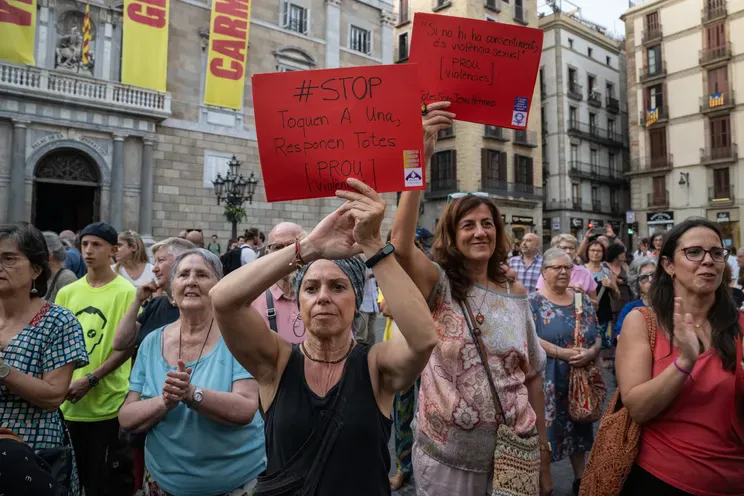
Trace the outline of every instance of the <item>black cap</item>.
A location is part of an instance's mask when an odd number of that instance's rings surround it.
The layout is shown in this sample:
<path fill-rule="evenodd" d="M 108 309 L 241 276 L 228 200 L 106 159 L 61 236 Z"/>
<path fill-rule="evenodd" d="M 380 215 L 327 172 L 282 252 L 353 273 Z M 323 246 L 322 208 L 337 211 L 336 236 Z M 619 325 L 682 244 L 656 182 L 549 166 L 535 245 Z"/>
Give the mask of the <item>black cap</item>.
<path fill-rule="evenodd" d="M 106 223 L 102 222 L 95 222 L 87 226 L 80 232 L 79 237 L 81 241 L 85 236 L 90 235 L 98 237 L 106 241 L 112 245 L 118 245 L 118 233 L 113 227 Z"/>

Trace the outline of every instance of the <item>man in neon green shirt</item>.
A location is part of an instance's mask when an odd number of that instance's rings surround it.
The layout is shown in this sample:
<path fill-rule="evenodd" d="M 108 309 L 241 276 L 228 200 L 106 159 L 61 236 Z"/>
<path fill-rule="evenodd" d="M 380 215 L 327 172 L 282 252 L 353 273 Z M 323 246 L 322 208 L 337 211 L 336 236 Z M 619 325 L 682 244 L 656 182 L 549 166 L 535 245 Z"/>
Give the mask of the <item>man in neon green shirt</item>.
<path fill-rule="evenodd" d="M 113 486 L 127 493 L 127 486 L 131 486 L 131 475 L 123 480 L 114 480 L 111 469 L 113 465 L 120 466 L 123 460 L 116 459 L 115 453 L 119 452 L 119 436 L 118 411 L 128 391 L 133 348 L 123 351 L 112 351 L 113 338 L 119 321 L 135 298 L 136 290 L 132 284 L 111 269 L 110 258 L 116 254 L 118 235 L 114 228 L 101 222 L 88 225 L 80 233 L 81 251 L 88 269 L 86 276 L 60 290 L 54 303 L 70 309 L 83 327 L 90 364 L 74 371 L 66 400 L 61 406 L 75 451 L 81 484 L 87 496 L 97 496 Z"/>

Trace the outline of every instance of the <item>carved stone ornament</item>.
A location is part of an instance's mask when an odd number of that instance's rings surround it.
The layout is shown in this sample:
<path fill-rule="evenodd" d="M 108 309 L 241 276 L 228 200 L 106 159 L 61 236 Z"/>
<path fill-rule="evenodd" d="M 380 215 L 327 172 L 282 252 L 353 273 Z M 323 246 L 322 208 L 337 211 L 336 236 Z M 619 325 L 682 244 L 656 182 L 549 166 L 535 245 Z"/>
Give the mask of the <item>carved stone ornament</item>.
<path fill-rule="evenodd" d="M 383 27 L 394 27 L 397 22 L 397 14 L 391 11 L 382 10 L 380 14 L 380 25 Z"/>
<path fill-rule="evenodd" d="M 100 179 L 97 167 L 92 162 L 79 152 L 74 150 L 63 150 L 48 154 L 40 161 L 36 167 L 35 176 L 38 179 L 52 179 L 62 181 L 100 184 Z"/>
<path fill-rule="evenodd" d="M 93 22 L 91 18 L 91 41 L 89 45 L 89 64 L 82 64 L 83 32 L 83 23 L 84 13 L 72 10 L 62 13 L 57 24 L 57 39 L 55 68 L 62 70 L 89 75 L 93 76 L 95 63 L 94 56 L 94 49 L 95 31 Z"/>

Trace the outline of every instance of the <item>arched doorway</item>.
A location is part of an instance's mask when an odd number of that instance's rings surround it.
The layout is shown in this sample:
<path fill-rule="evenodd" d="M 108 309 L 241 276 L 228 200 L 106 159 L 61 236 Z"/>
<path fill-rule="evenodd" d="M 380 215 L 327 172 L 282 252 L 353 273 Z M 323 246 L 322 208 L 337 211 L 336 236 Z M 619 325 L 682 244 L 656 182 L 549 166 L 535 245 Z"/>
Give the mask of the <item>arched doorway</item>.
<path fill-rule="evenodd" d="M 32 221 L 38 229 L 58 232 L 68 229 L 78 231 L 90 223 L 99 220 L 100 212 L 100 191 L 101 177 L 97 165 L 85 154 L 77 150 L 64 149 L 54 151 L 44 156 L 36 165 L 34 174 L 33 215 Z"/>

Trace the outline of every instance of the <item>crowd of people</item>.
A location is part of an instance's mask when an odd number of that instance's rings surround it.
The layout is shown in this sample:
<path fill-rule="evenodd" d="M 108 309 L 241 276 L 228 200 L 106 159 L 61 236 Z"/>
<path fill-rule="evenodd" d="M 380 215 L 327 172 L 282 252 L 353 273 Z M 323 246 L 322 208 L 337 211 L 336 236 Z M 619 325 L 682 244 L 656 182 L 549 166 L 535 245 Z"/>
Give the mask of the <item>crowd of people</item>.
<path fill-rule="evenodd" d="M 696 217 L 681 222 L 670 231 L 639 242 L 635 251 L 623 244 L 609 225 L 578 240 L 570 234 L 557 235 L 543 254 L 539 237 L 526 233 L 514 252 L 497 204 L 485 194 L 452 194 L 440 217 L 432 243 L 422 243 L 417 230 L 421 191 L 402 192 L 386 243 L 380 230 L 387 204 L 370 186 L 351 178 L 336 194 L 343 204 L 308 232 L 290 221 L 276 224 L 266 237 L 256 228 L 223 246 L 215 234 L 206 245 L 202 230 L 188 230 L 146 248 L 139 234 L 96 222 L 76 233 L 42 233 L 27 223 L 0 227 L 0 494 L 185 496 L 388 495 L 414 477 L 417 494 L 424 496 L 551 495 L 551 465 L 567 457 L 573 470 L 573 494 L 591 494 L 582 482 L 595 440 L 596 417 L 578 418 L 573 384 L 580 372 L 605 365 L 633 422 L 642 427 L 639 450 L 618 495 L 744 495 L 744 375 L 739 304 L 744 254 L 726 247 L 716 224 Z M 435 102 L 423 110 L 425 157 L 431 158 L 438 133 L 454 123 L 447 102 Z M 383 340 L 376 340 L 377 318 L 386 319 Z M 396 469 L 392 471 L 388 443 L 394 437 Z"/>

